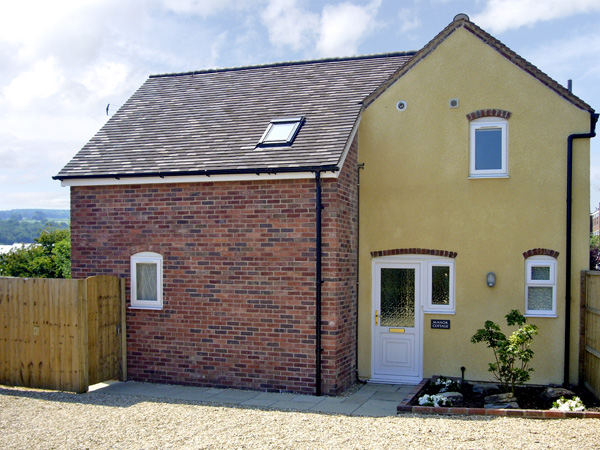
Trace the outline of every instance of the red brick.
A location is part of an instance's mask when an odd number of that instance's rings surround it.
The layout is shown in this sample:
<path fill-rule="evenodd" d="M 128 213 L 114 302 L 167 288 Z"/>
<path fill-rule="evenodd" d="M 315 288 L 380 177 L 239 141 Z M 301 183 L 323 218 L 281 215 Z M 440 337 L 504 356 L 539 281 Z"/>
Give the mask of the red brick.
<path fill-rule="evenodd" d="M 128 375 L 134 380 L 208 386 L 233 387 L 315 393 L 315 180 L 258 180 L 246 182 L 198 183 L 116 186 L 72 187 L 72 275 L 78 278 L 102 274 L 111 274 L 126 278 L 129 298 L 130 256 L 147 250 L 161 254 L 164 260 L 164 307 L 161 311 L 127 309 Z M 322 307 L 323 327 L 323 394 L 334 394 L 347 388 L 356 380 L 356 328 L 357 180 L 356 141 L 352 146 L 338 179 L 323 179 L 323 265 Z"/>

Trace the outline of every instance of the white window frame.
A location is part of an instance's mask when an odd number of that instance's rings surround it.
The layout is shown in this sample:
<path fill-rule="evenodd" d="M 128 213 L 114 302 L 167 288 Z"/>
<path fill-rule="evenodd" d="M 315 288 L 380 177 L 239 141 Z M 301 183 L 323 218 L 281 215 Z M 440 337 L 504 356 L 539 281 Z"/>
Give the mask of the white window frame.
<path fill-rule="evenodd" d="M 557 307 L 556 296 L 557 292 L 556 279 L 556 259 L 546 256 L 533 256 L 526 259 L 525 264 L 525 316 L 534 317 L 557 317 L 556 312 Z M 530 310 L 528 307 L 529 303 L 528 299 L 529 287 L 552 287 L 552 310 Z M 550 267 L 550 273 L 549 280 L 533 280 L 531 276 L 533 266 L 534 267 Z"/>
<path fill-rule="evenodd" d="M 422 305 L 424 314 L 442 314 L 455 315 L 455 260 L 452 258 L 447 258 L 430 255 L 395 255 L 375 258 L 372 263 L 376 265 L 387 264 L 419 264 L 421 274 L 419 288 L 421 299 L 419 300 Z M 432 270 L 433 266 L 446 266 L 450 268 L 449 301 L 449 305 L 433 305 L 432 293 L 432 283 L 433 279 Z"/>
<path fill-rule="evenodd" d="M 264 146 L 291 145 L 295 139 L 304 121 L 304 116 L 284 119 L 272 119 L 259 141 L 259 146 Z M 273 128 L 279 125 L 292 125 L 286 139 L 274 139 L 270 134 Z"/>
<path fill-rule="evenodd" d="M 425 308 L 425 313 L 438 314 L 455 314 L 455 273 L 454 266 L 455 268 L 454 260 L 432 260 L 426 262 L 427 270 L 427 292 Z M 433 266 L 440 266 L 449 267 L 449 305 L 433 305 L 433 290 L 432 286 L 433 282 Z"/>
<path fill-rule="evenodd" d="M 131 264 L 131 308 L 140 309 L 152 309 L 157 310 L 163 308 L 163 259 L 162 255 L 152 252 L 143 252 L 132 255 L 130 260 Z M 155 264 L 157 273 L 157 300 L 148 300 L 138 299 L 137 290 L 137 272 L 136 267 L 138 263 Z"/>
<path fill-rule="evenodd" d="M 472 120 L 470 123 L 470 178 L 495 178 L 508 177 L 508 120 L 495 117 L 486 117 Z M 497 129 L 501 130 L 501 167 L 498 169 L 475 169 L 476 143 L 476 131 L 482 129 Z"/>

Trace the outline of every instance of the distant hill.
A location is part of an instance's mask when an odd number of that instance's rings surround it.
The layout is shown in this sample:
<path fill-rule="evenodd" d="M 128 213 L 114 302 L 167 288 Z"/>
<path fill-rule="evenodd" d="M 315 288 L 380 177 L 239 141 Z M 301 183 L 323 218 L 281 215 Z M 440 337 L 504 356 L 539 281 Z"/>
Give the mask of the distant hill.
<path fill-rule="evenodd" d="M 39 237 L 41 231 L 47 227 L 54 228 L 69 228 L 70 224 L 70 210 L 34 209 L 13 209 L 15 210 L 0 211 L 0 245 L 11 245 L 17 243 L 33 243 L 35 238 Z"/>
<path fill-rule="evenodd" d="M 6 220 L 11 218 L 11 216 L 16 217 L 21 215 L 21 219 L 38 220 L 37 217 L 44 217 L 45 219 L 62 220 L 70 220 L 70 210 L 40 209 L 14 209 L 12 210 L 4 210 L 0 211 L 0 220 Z"/>

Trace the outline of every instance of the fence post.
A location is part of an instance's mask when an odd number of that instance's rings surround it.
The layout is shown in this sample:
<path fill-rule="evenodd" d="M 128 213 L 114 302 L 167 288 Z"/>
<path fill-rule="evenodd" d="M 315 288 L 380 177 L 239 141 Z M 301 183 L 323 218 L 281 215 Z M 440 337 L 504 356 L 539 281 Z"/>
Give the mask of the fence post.
<path fill-rule="evenodd" d="M 126 318 L 126 284 L 125 279 L 119 279 L 120 291 L 121 324 L 121 381 L 127 381 L 127 341 Z"/>
<path fill-rule="evenodd" d="M 588 271 L 582 270 L 580 273 L 580 308 L 579 345 L 579 357 L 578 380 L 578 386 L 583 388 L 585 381 L 585 363 L 586 327 L 585 323 L 586 319 L 586 310 L 587 288 L 587 281 Z"/>
<path fill-rule="evenodd" d="M 87 280 L 78 280 L 77 305 L 77 320 L 78 324 L 77 349 L 79 363 L 77 367 L 79 374 L 76 381 L 77 385 L 73 387 L 77 393 L 84 393 L 88 391 L 89 385 L 89 369 L 88 334 L 88 307 Z"/>

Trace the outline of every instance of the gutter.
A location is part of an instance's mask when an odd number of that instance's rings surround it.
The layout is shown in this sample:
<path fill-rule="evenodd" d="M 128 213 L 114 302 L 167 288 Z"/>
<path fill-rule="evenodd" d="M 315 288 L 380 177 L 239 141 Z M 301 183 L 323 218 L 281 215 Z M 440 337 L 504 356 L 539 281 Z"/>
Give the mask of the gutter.
<path fill-rule="evenodd" d="M 599 116 L 597 113 L 590 113 L 590 133 L 577 133 L 569 135 L 567 141 L 568 146 L 567 151 L 567 195 L 566 200 L 567 204 L 566 217 L 566 268 L 565 299 L 565 319 L 564 358 L 563 385 L 568 387 L 569 383 L 570 341 L 570 334 L 571 328 L 570 324 L 571 318 L 571 276 L 572 266 L 571 262 L 572 248 L 572 209 L 573 147 L 573 141 L 576 139 L 589 139 L 596 136 L 596 126 Z"/>
<path fill-rule="evenodd" d="M 315 393 L 316 396 L 322 396 L 322 391 L 321 387 L 322 381 L 321 371 L 322 359 L 321 327 L 322 315 L 322 286 L 323 282 L 322 275 L 322 208 L 323 210 L 322 199 L 321 172 L 316 170 L 315 175 L 316 197 L 316 325 L 316 367 L 315 382 L 316 386 Z"/>
<path fill-rule="evenodd" d="M 62 181 L 72 179 L 109 179 L 134 178 L 157 177 L 162 178 L 180 176 L 204 176 L 209 177 L 213 175 L 229 175 L 252 174 L 260 175 L 265 174 L 291 173 L 306 172 L 338 172 L 340 168 L 336 165 L 328 165 L 326 166 L 303 166 L 293 167 L 265 168 L 249 169 L 251 168 L 237 169 L 217 169 L 182 171 L 160 171 L 140 173 L 108 174 L 86 175 L 67 175 L 61 176 L 60 174 L 52 177 L 52 179 Z"/>
<path fill-rule="evenodd" d="M 359 335 L 358 318 L 359 300 L 360 278 L 360 172 L 365 169 L 365 163 L 357 163 L 357 210 L 356 241 L 356 294 L 355 317 L 354 319 L 356 324 L 355 337 L 355 379 L 359 382 L 359 372 L 358 368 L 359 364 Z"/>

